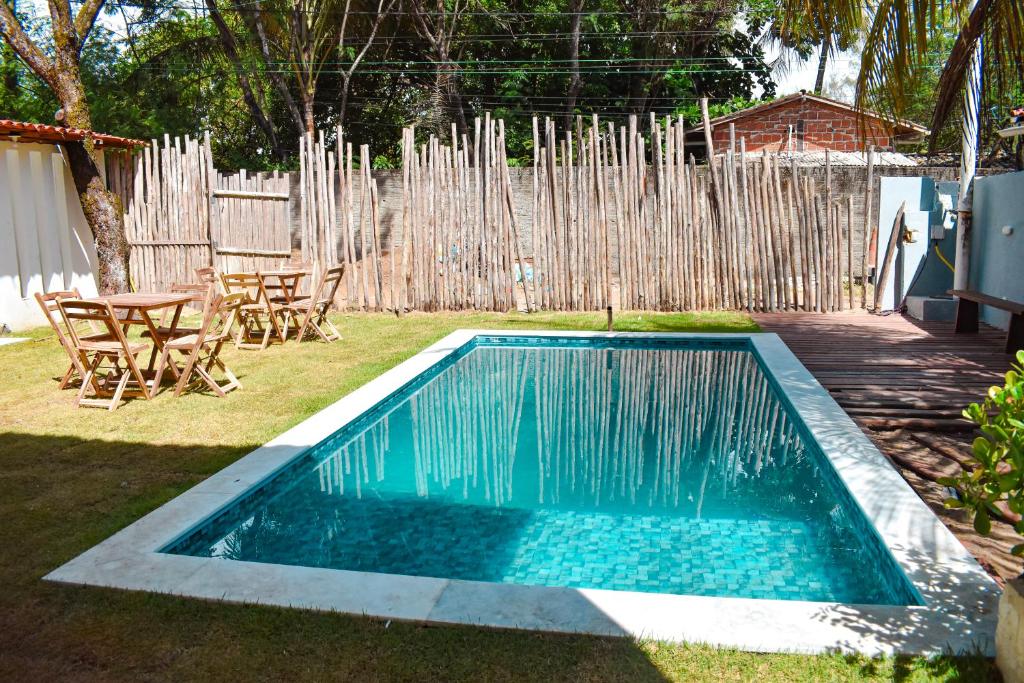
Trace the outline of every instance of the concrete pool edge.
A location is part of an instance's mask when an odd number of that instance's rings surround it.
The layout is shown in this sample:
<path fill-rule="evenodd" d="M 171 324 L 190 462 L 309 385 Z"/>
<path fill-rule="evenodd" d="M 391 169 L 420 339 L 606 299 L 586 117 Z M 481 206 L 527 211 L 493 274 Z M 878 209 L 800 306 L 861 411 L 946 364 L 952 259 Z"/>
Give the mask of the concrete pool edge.
<path fill-rule="evenodd" d="M 548 331 L 459 330 L 366 384 L 44 577 L 50 581 L 148 591 L 209 599 L 337 611 L 389 619 L 689 641 L 749 650 L 811 653 L 838 650 L 880 654 L 992 653 L 999 589 L 964 548 L 774 333 L 607 333 Z M 232 561 L 159 553 L 160 549 L 280 470 L 301 454 L 479 335 L 513 337 L 658 338 L 680 340 L 748 340 L 786 399 L 794 408 L 883 542 L 927 604 L 920 607 L 873 606 L 725 598 L 488 583 Z"/>

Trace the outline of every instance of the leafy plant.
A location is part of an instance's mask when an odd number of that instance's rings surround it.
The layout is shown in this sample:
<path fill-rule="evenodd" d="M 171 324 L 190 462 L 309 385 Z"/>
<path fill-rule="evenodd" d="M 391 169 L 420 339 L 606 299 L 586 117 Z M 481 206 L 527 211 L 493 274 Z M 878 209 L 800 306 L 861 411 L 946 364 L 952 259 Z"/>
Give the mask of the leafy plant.
<path fill-rule="evenodd" d="M 983 434 L 974 440 L 971 466 L 958 476 L 940 479 L 940 483 L 957 489 L 960 496 L 945 500 L 946 508 L 966 508 L 973 516 L 975 530 L 985 536 L 991 531 L 991 516 L 1006 516 L 998 505 L 1005 505 L 1006 510 L 1016 515 L 1024 515 L 1024 349 L 1016 354 L 1016 362 L 1006 374 L 1004 387 L 991 386 L 983 403 L 973 403 L 964 410 L 964 416 L 979 426 Z M 1011 551 L 1015 556 L 1024 556 L 1024 542 L 1014 546 Z M 1017 522 L 1014 527 L 1017 533 L 1024 535 L 1024 520 Z"/>

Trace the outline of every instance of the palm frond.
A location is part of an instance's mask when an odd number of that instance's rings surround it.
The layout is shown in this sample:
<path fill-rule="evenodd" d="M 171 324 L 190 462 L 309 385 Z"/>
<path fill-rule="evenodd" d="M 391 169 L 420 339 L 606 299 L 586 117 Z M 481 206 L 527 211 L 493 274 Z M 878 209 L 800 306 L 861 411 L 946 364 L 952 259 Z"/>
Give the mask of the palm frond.
<path fill-rule="evenodd" d="M 823 43 L 828 35 L 838 39 L 832 43 L 843 44 L 853 42 L 864 25 L 864 0 L 782 0 L 780 5 L 778 34 L 782 40 L 792 43 L 802 40 L 809 40 L 817 44 Z"/>
<path fill-rule="evenodd" d="M 938 4 L 943 0 L 879 0 L 872 14 L 870 28 L 867 34 L 857 83 L 856 102 L 858 108 L 879 110 L 898 118 L 904 118 L 908 103 L 907 98 L 915 72 L 928 64 L 930 41 L 937 27 L 940 14 Z"/>
<path fill-rule="evenodd" d="M 998 107 L 1013 103 L 1006 98 L 1021 94 L 1024 83 L 1022 72 L 1024 61 L 1024 4 L 1017 0 L 980 0 L 965 19 L 941 74 L 931 125 L 933 131 L 938 131 L 959 108 L 972 56 L 981 40 L 983 72 L 982 107 Z M 938 137 L 932 136 L 929 149 L 934 152 Z"/>

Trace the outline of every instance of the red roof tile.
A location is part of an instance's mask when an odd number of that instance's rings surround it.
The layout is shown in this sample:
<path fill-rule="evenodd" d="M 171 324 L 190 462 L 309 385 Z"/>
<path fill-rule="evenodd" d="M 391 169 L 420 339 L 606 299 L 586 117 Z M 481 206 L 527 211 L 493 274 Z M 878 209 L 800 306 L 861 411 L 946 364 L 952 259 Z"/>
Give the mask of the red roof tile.
<path fill-rule="evenodd" d="M 28 142 L 57 143 L 71 141 L 80 141 L 87 137 L 91 137 L 101 145 L 109 147 L 128 148 L 146 145 L 144 141 L 109 135 L 81 129 L 62 127 L 37 123 L 21 122 L 4 119 L 0 119 L 0 139 L 7 140 L 17 140 Z"/>

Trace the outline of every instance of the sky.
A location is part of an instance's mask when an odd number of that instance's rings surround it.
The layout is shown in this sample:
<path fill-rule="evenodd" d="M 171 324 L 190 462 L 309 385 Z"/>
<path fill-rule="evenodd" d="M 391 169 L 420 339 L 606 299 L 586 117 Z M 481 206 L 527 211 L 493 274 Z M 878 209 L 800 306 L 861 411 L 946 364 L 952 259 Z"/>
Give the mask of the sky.
<path fill-rule="evenodd" d="M 851 50 L 829 59 L 826 64 L 824 95 L 849 103 L 853 102 L 853 84 L 860 68 L 859 51 Z M 777 94 L 783 96 L 795 93 L 802 89 L 812 91 L 815 85 L 818 57 L 815 55 L 806 61 L 797 63 L 787 74 L 776 76 Z M 774 58 L 776 54 L 769 54 L 769 58 Z"/>

